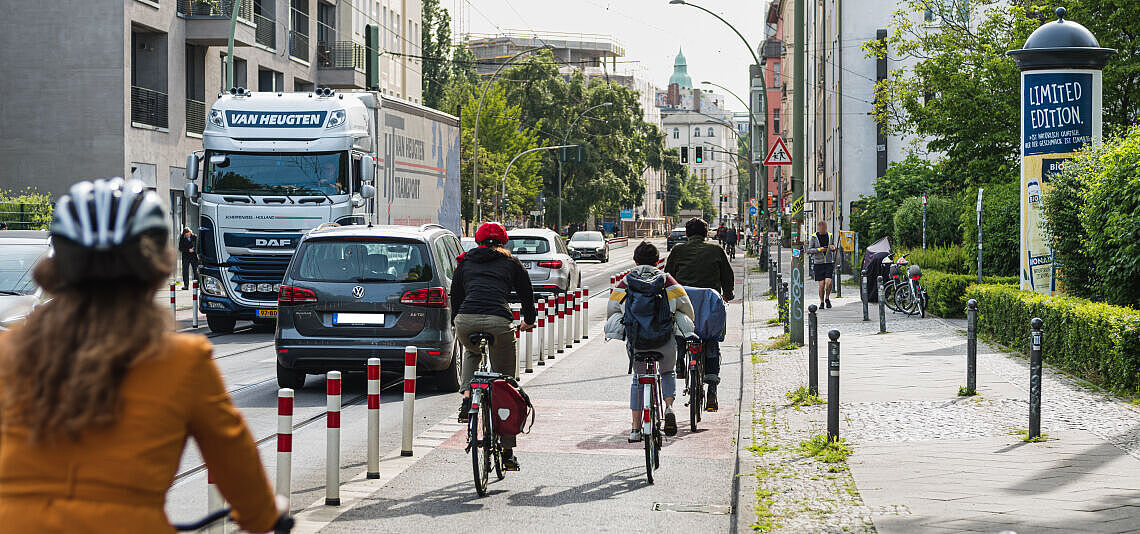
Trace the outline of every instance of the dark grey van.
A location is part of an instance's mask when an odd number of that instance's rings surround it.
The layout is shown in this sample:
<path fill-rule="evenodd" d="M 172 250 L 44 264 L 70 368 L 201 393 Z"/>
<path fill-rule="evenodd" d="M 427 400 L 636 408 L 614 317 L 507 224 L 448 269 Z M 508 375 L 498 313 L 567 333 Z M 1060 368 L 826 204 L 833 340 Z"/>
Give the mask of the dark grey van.
<path fill-rule="evenodd" d="M 323 226 L 304 235 L 287 269 L 279 295 L 279 314 L 275 338 L 278 383 L 281 387 L 302 388 L 307 374 L 321 374 L 331 370 L 364 372 L 369 358 L 380 357 L 383 372 L 403 372 L 405 346 L 416 346 L 419 375 L 434 375 L 439 389 L 456 392 L 459 388 L 460 348 L 451 325 L 449 296 L 452 277 L 461 248 L 459 238 L 441 226 L 432 224 L 419 227 L 399 226 Z"/>

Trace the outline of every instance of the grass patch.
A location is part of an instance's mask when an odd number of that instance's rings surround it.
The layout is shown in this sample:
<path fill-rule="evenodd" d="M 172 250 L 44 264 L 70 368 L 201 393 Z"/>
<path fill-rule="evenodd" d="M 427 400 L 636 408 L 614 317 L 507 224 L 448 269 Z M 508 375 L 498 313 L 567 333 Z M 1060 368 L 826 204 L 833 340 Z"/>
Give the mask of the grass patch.
<path fill-rule="evenodd" d="M 816 459 L 824 463 L 835 464 L 845 463 L 848 457 L 853 453 L 853 450 L 842 437 L 835 441 L 830 441 L 827 436 L 820 434 L 800 443 L 800 450 L 807 455 Z"/>
<path fill-rule="evenodd" d="M 1028 437 L 1028 429 L 1018 429 L 1010 433 L 1021 437 L 1023 441 L 1030 443 L 1038 443 L 1048 441 L 1049 437 L 1047 433 L 1043 433 L 1039 436 L 1031 438 Z"/>
<path fill-rule="evenodd" d="M 775 337 L 773 342 L 768 345 L 768 348 L 772 350 L 793 350 L 801 347 L 803 345 L 790 341 L 790 334 L 784 334 Z"/>
<path fill-rule="evenodd" d="M 766 321 L 767 326 L 768 325 L 775 325 L 780 324 L 779 318 L 771 318 Z"/>
<path fill-rule="evenodd" d="M 792 406 L 808 406 L 821 405 L 825 403 L 825 401 L 817 395 L 813 395 L 809 393 L 807 387 L 801 385 L 797 390 L 788 392 L 785 394 Z"/>
<path fill-rule="evenodd" d="M 758 456 L 761 456 L 770 452 L 778 450 L 778 447 L 765 444 L 761 445 L 754 445 L 746 447 L 746 451 L 747 450 Z"/>
<path fill-rule="evenodd" d="M 976 389 L 963 386 L 959 388 L 958 392 L 958 396 L 972 396 L 977 395 Z"/>

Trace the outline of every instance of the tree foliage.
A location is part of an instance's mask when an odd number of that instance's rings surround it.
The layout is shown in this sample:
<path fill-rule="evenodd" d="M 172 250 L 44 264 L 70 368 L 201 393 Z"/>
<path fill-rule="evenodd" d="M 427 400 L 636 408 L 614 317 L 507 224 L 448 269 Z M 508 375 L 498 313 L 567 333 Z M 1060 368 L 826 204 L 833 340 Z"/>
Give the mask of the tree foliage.
<path fill-rule="evenodd" d="M 1051 2 L 1053 8 L 1061 4 L 1067 8 L 1067 18 L 1078 22 L 1087 27 L 1098 40 L 1101 46 L 1115 49 L 1117 53 L 1110 57 L 1103 71 L 1104 131 L 1109 134 L 1122 134 L 1140 119 L 1140 2 L 1133 0 L 1069 0 Z"/>
<path fill-rule="evenodd" d="M 894 215 L 904 200 L 920 196 L 924 193 L 941 193 L 945 190 L 940 187 L 936 170 L 932 164 L 912 153 L 906 159 L 891 164 L 883 177 L 875 182 L 875 197 L 863 197 L 853 202 L 851 207 L 850 224 L 851 229 L 859 233 L 861 242 L 870 244 L 884 237 L 894 235 Z"/>
<path fill-rule="evenodd" d="M 441 108 L 443 97 L 452 80 L 474 84 L 477 77 L 474 68 L 474 55 L 465 47 L 452 48 L 451 39 L 451 18 L 447 9 L 440 6 L 440 0 L 424 0 L 422 7 L 422 33 L 421 37 L 422 59 L 422 84 L 423 102 L 426 106 L 452 113 L 455 108 Z"/>

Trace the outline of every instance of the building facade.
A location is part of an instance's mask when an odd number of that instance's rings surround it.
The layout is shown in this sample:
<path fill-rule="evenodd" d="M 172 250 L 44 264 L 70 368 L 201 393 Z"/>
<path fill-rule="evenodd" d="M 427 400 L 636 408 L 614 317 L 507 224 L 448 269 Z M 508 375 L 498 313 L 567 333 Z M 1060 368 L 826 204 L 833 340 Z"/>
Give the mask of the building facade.
<path fill-rule="evenodd" d="M 173 229 L 190 222 L 182 196 L 187 155 L 200 149 L 207 111 L 220 92 L 237 85 L 255 91 L 309 91 L 321 86 L 348 90 L 365 88 L 365 29 L 368 24 L 379 26 L 381 52 L 378 73 L 378 89 L 389 95 L 420 103 L 420 0 L 245 0 L 240 2 L 234 34 L 233 82 L 226 83 L 226 51 L 234 0 L 132 0 L 68 3 L 53 9 L 39 2 L 3 0 L 6 16 L 0 19 L 0 42 L 5 45 L 0 56 L 0 92 L 6 99 L 0 117 L 0 188 L 19 189 L 29 187 L 58 196 L 77 180 L 124 175 L 140 179 L 170 203 Z"/>

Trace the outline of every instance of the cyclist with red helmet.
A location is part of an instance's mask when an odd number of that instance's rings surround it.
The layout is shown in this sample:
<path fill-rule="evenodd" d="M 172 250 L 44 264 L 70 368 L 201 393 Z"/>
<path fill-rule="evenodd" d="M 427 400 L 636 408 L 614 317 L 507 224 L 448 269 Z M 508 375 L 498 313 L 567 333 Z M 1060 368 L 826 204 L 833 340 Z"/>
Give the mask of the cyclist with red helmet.
<path fill-rule="evenodd" d="M 518 260 L 504 246 L 508 239 L 506 228 L 496 221 L 481 224 L 475 235 L 478 247 L 458 256 L 458 268 L 454 272 L 450 299 L 456 333 L 465 350 L 461 373 L 463 401 L 459 413 L 459 421 L 465 422 L 469 413 L 471 401 L 470 382 L 481 359 L 478 347 L 469 340 L 469 334 L 483 332 L 495 337 L 488 357 L 493 372 L 514 377 L 518 375 L 516 343 L 511 326 L 513 317 L 507 300 L 513 290 L 521 302 L 522 323 L 519 329 L 530 330 L 536 319 L 533 291 L 527 271 Z M 518 461 L 513 452 L 517 436 L 502 435 L 501 440 L 503 449 L 503 465 L 508 470 L 519 470 Z"/>

